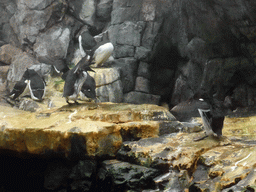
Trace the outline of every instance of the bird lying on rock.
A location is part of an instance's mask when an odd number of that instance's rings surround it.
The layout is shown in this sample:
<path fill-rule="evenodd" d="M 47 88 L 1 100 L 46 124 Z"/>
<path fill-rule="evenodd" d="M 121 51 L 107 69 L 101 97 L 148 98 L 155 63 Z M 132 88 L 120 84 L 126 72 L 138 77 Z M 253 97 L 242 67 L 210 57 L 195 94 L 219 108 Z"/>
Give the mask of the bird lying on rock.
<path fill-rule="evenodd" d="M 15 99 L 19 97 L 25 90 L 27 86 L 28 86 L 30 93 L 32 99 L 41 101 L 44 97 L 46 88 L 46 84 L 43 78 L 33 69 L 27 69 L 24 73 L 22 79 L 16 83 L 13 89 L 9 95 L 12 99 Z"/>
<path fill-rule="evenodd" d="M 80 61 L 73 69 L 69 70 L 65 76 L 65 80 L 63 96 L 64 97 L 66 98 L 66 102 L 70 105 L 69 100 L 73 100 L 76 104 L 78 104 L 77 100 L 80 93 L 83 85 L 87 79 L 89 74 L 88 75 L 87 71 L 91 71 L 95 72 L 89 67 L 89 64 L 87 59 L 84 63 Z"/>

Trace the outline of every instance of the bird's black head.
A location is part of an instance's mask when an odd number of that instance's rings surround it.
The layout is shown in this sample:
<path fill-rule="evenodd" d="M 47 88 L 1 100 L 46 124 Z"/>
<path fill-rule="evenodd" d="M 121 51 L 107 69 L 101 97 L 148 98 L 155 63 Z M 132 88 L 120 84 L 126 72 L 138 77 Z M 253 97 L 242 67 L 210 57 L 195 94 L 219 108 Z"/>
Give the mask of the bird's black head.
<path fill-rule="evenodd" d="M 92 77 L 88 74 L 87 78 L 83 85 L 81 90 L 84 95 L 89 98 L 96 99 L 96 84 L 94 78 Z"/>

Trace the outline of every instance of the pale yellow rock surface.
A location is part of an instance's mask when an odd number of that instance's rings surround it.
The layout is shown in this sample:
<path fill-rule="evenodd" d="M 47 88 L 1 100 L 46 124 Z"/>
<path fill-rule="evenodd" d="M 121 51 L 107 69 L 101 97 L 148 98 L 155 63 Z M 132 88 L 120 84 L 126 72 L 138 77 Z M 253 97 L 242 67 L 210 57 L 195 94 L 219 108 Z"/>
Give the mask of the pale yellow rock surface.
<path fill-rule="evenodd" d="M 161 113 L 164 119 L 170 113 L 165 108 L 153 105 L 136 105 L 126 104 L 104 103 L 97 104 L 84 102 L 79 105 L 70 105 L 65 104 L 65 100 L 64 99 L 55 105 L 61 105 L 50 109 L 46 108 L 43 103 L 39 103 L 40 106 L 43 106 L 33 113 L 20 110 L 4 106 L 0 106 L 0 148 L 20 152 L 26 152 L 34 154 L 44 154 L 49 151 L 69 157 L 72 152 L 73 148 L 79 147 L 78 152 L 90 156 L 100 156 L 106 154 L 112 156 L 119 150 L 123 141 L 123 137 L 127 134 L 131 134 L 134 138 L 140 138 L 157 137 L 159 132 L 159 121 L 152 121 L 156 113 Z"/>

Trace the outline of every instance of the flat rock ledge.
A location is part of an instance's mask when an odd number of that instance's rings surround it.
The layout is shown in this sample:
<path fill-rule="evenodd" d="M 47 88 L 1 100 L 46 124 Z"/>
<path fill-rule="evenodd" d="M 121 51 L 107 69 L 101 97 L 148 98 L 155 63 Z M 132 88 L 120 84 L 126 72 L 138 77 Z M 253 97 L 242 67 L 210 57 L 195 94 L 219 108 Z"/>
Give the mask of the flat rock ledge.
<path fill-rule="evenodd" d="M 38 155 L 43 155 L 56 154 L 62 157 L 72 158 L 74 156 L 84 157 L 106 156 L 114 157 L 117 152 L 121 147 L 123 141 L 130 140 L 134 141 L 143 138 L 156 137 L 162 134 L 176 132 L 183 128 L 182 124 L 175 120 L 175 119 L 168 110 L 162 107 L 148 104 L 140 105 L 126 104 L 104 103 L 97 104 L 88 102 L 77 105 L 63 105 L 62 107 L 49 109 L 33 112 L 24 111 L 5 106 L 0 106 L 0 149 L 5 150 L 9 150 L 20 153 L 26 153 Z"/>

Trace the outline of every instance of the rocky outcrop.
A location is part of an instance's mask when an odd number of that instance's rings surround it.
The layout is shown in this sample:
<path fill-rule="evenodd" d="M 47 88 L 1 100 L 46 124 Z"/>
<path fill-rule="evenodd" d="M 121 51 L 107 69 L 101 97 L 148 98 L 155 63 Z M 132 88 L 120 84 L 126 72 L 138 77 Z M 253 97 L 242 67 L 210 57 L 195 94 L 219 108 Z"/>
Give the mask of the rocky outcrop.
<path fill-rule="evenodd" d="M 121 81 L 101 87 L 97 94 L 103 94 L 100 99 L 107 101 L 121 102 L 125 101 L 132 102 L 139 101 L 142 94 L 147 94 L 151 97 L 161 98 L 150 102 L 146 98 L 142 103 L 153 103 L 165 102 L 173 106 L 191 97 L 199 87 L 212 90 L 223 89 L 223 94 L 230 95 L 241 106 L 255 106 L 255 79 L 253 75 L 255 71 L 254 63 L 255 57 L 255 31 L 254 21 L 256 16 L 253 11 L 255 5 L 252 1 L 246 2 L 242 1 L 229 3 L 213 1 L 206 3 L 199 0 L 192 2 L 183 1 L 175 2 L 171 0 L 160 2 L 149 0 L 142 0 L 134 2 L 123 0 L 119 1 L 111 0 L 103 0 L 95 2 L 90 0 L 74 1 L 65 0 L 61 1 L 46 1 L 34 0 L 26 2 L 20 1 L 16 3 L 11 1 L 5 2 L 0 6 L 3 11 L 1 19 L 2 32 L 5 43 L 10 43 L 37 57 L 48 57 L 52 59 L 65 59 L 69 65 L 70 61 L 77 63 L 79 55 L 76 51 L 78 47 L 78 34 L 85 29 L 93 36 L 107 30 L 111 41 L 114 45 L 115 49 L 113 54 L 115 58 L 114 63 L 106 64 L 116 68 L 121 67 L 120 76 Z M 243 90 L 246 96 L 238 94 L 241 85 L 247 88 Z M 114 91 L 120 90 L 122 86 L 122 93 L 118 93 L 117 98 L 113 98 Z M 130 100 L 128 95 L 133 95 L 134 99 Z M 143 66 L 146 71 L 141 72 Z"/>
<path fill-rule="evenodd" d="M 18 152 L 43 155 L 49 152 L 58 154 L 61 156 L 72 158 L 73 155 L 90 156 L 88 157 L 107 155 L 113 157 L 122 144 L 123 138 L 128 138 L 137 140 L 141 138 L 150 137 L 156 137 L 162 128 L 162 121 L 169 122 L 170 130 L 172 122 L 176 120 L 166 109 L 152 105 L 137 105 L 106 103 L 99 104 L 91 103 L 86 103 L 80 106 L 64 106 L 58 109 L 54 108 L 51 110 L 44 111 L 43 105 L 30 100 L 23 100 L 19 107 L 27 111 L 38 111 L 32 114 L 20 111 L 16 109 L 1 107 L 1 111 L 5 115 L 1 117 L 1 125 L 2 129 L 1 138 L 1 149 L 6 149 Z M 64 97 L 61 101 L 65 104 Z M 173 127 L 178 126 L 174 122 Z M 55 103 L 55 105 L 60 105 L 60 103 Z M 18 116 L 22 114 L 20 118 Z"/>
<path fill-rule="evenodd" d="M 0 122 L 2 151 L 19 154 L 24 158 L 25 154 L 42 155 L 51 159 L 53 154 L 65 158 L 52 163 L 45 161 L 39 174 L 29 170 L 24 173 L 26 179 L 39 178 L 48 190 L 68 190 L 87 191 L 93 189 L 99 191 L 124 190 L 165 191 L 229 191 L 254 190 L 255 180 L 253 152 L 255 147 L 254 131 L 246 129 L 247 125 L 242 125 L 243 129 L 233 125 L 234 129 L 229 129 L 223 134 L 231 137 L 231 141 L 218 141 L 211 138 L 197 143 L 192 140 L 196 134 L 192 132 L 201 130 L 198 125 L 178 122 L 166 109 L 152 105 L 133 105 L 119 103 L 151 104 L 168 103 L 171 107 L 189 98 L 200 88 L 213 91 L 222 91 L 222 94 L 231 96 L 236 106 L 254 108 L 256 101 L 255 63 L 256 53 L 255 37 L 256 3 L 252 0 L 229 1 L 173 0 L 158 1 L 152 0 L 73 0 L 47 0 L 11 1 L 3 0 L 0 4 L 0 94 L 1 110 Z M 67 106 L 62 96 L 64 82 L 52 70 L 52 63 L 62 61 L 70 67 L 78 62 L 81 56 L 78 50 L 78 36 L 83 30 L 97 40 L 101 40 L 101 36 L 96 36 L 107 30 L 114 47 L 114 60 L 106 62 L 101 68 L 93 68 L 97 73 L 89 73 L 96 79 L 96 93 L 99 103 L 84 103 L 78 106 Z M 21 77 L 26 68 L 32 68 L 45 77 L 47 85 L 46 97 L 41 103 L 23 97 L 15 101 L 7 100 L 14 108 L 4 103 L 6 94 Z M 21 182 L 20 185 L 0 186 L 9 191 L 19 191 L 13 186 L 24 186 L 26 182 Z M 248 139 L 244 134 L 245 129 L 250 134 L 252 138 Z M 8 183 L 8 177 L 0 179 L 4 183 Z M 97 186 L 97 182 L 103 183 L 106 187 Z M 19 167 L 6 166 L 16 171 Z M 124 171 L 119 165 L 129 167 Z M 110 161 L 105 158 L 118 158 Z M 235 133 L 244 133 L 239 137 Z"/>
<path fill-rule="evenodd" d="M 226 139 L 222 140 L 217 140 L 213 138 L 209 138 L 203 141 L 195 142 L 193 140 L 196 136 L 196 134 L 175 134 L 164 137 L 144 139 L 139 141 L 124 143 L 116 156 L 119 160 L 132 162 L 136 164 L 142 165 L 150 168 L 154 168 L 162 171 L 162 175 L 154 179 L 154 184 L 159 191 L 173 190 L 176 191 L 203 191 L 207 190 L 214 191 L 229 191 L 244 190 L 247 188 L 253 188 L 255 183 L 255 172 L 253 166 L 255 165 L 255 161 L 253 155 L 255 148 L 255 144 L 245 143 L 242 141 L 236 142 L 232 142 Z"/>

